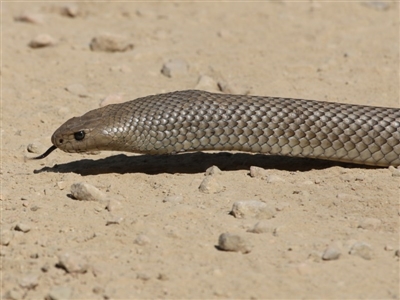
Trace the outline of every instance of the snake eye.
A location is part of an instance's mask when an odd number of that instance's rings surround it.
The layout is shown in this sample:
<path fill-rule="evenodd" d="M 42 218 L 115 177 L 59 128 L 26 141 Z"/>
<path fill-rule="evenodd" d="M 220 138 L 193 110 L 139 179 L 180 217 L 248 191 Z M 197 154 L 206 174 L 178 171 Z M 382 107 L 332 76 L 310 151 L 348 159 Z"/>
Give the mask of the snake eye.
<path fill-rule="evenodd" d="M 78 131 L 80 132 L 75 132 L 74 135 L 75 140 L 79 141 L 84 139 L 85 136 L 85 132 L 83 131 Z"/>

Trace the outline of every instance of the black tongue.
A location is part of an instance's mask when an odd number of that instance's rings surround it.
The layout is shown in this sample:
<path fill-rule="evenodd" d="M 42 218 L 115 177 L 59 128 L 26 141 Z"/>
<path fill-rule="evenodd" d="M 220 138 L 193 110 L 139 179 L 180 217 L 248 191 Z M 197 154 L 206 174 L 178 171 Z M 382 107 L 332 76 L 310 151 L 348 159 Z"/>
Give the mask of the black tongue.
<path fill-rule="evenodd" d="M 39 156 L 31 158 L 32 159 L 42 159 L 46 157 L 52 152 L 56 149 L 57 149 L 57 147 L 53 145 L 53 146 L 50 147 L 46 152 Z"/>

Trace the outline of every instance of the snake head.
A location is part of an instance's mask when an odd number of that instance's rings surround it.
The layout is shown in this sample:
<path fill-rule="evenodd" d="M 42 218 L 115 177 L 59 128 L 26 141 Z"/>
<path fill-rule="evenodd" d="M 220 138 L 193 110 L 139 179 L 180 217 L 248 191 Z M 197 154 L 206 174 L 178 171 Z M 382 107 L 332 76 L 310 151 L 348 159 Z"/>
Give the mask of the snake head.
<path fill-rule="evenodd" d="M 112 148 L 113 137 L 104 123 L 104 116 L 110 108 L 108 107 L 101 108 L 90 111 L 79 117 L 73 117 L 60 126 L 52 135 L 51 139 L 53 146 L 48 149 L 45 153 L 35 158 L 36 159 L 42 159 L 48 155 L 57 148 L 69 153 L 78 153 L 103 150 L 111 150 Z"/>
<path fill-rule="evenodd" d="M 112 141 L 113 141 L 112 137 L 109 133 L 104 121 L 104 115 L 108 109 L 107 107 L 92 110 L 80 117 L 71 118 L 58 128 L 53 134 L 51 140 L 54 146 L 66 152 L 73 153 L 78 153 L 103 150 L 110 150 Z"/>

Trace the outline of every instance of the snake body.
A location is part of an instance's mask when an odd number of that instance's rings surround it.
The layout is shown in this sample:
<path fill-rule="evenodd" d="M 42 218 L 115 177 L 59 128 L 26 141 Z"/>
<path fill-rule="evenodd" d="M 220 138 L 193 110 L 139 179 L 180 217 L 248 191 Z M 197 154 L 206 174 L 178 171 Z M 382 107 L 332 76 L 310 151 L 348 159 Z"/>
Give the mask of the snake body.
<path fill-rule="evenodd" d="M 218 94 L 194 90 L 187 90 L 170 93 L 154 95 L 119 104 L 114 104 L 90 111 L 82 116 L 70 119 L 54 132 L 52 139 L 53 147 L 39 158 L 46 156 L 57 147 L 67 152 L 84 152 L 98 150 L 111 150 L 153 154 L 173 154 L 185 151 L 229 150 L 299 157 L 305 157 L 378 166 L 400 165 L 400 109 L 335 103 L 298 99 L 240 95 Z"/>

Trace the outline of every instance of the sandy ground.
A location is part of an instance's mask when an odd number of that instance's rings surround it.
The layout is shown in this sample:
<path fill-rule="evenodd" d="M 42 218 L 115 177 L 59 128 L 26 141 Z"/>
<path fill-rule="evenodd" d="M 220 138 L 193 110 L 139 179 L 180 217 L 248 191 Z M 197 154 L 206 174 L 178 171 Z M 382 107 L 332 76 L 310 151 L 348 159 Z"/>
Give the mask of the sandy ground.
<path fill-rule="evenodd" d="M 1 294 L 3 299 L 40 299 L 217 298 L 269 299 L 322 298 L 399 299 L 399 182 L 390 169 L 349 166 L 306 159 L 280 158 L 239 153 L 192 153 L 168 157 L 137 156 L 129 153 L 106 152 L 96 155 L 67 154 L 58 150 L 42 161 L 25 160 L 48 149 L 52 132 L 69 118 L 98 107 L 103 99 L 124 101 L 151 94 L 197 88 L 200 76 L 208 75 L 230 92 L 322 100 L 381 106 L 399 107 L 399 3 L 374 1 L 333 3 L 313 1 L 298 3 L 279 1 L 265 3 L 78 3 L 67 5 L 59 2 L 23 3 L 2 2 L 2 17 L 1 234 Z M 235 201 L 263 201 L 274 216 L 261 214 L 237 218 L 229 214 Z M 107 201 L 78 201 L 71 198 L 71 184 L 83 182 L 94 186 L 107 195 Z M 89 46 L 92 39 L 105 33 L 121 36 L 122 52 L 92 51 Z M 228 232 L 240 236 L 251 251 L 247 253 L 221 251 L 216 248 L 219 235 Z M 216 164 L 223 172 L 212 176 L 217 185 L 209 194 L 198 190 L 207 168 Z M 169 78 L 160 72 L 164 64 L 173 59 L 185 60 L 189 69 L 179 68 Z M 52 39 L 47 47 L 33 48 L 28 44 L 40 34 L 48 34 Z M 255 179 L 248 174 L 251 166 L 264 167 L 264 175 Z M 261 233 L 250 232 L 257 222 Z M 324 254 L 332 260 L 322 260 Z"/>

